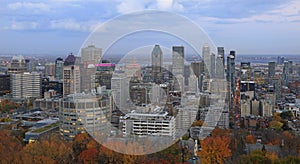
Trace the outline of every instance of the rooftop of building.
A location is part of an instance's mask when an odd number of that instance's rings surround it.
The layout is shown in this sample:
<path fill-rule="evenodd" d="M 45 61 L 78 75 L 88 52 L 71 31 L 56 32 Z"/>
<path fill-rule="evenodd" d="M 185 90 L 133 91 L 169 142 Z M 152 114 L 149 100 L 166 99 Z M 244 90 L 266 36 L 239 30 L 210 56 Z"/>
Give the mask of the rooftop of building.
<path fill-rule="evenodd" d="M 40 131 L 42 131 L 37 129 L 41 129 L 41 127 L 44 127 L 48 125 L 53 124 L 58 122 L 58 118 L 47 118 L 42 120 L 41 120 L 36 123 L 35 126 L 31 127 L 32 132 Z"/>
<path fill-rule="evenodd" d="M 165 111 L 164 112 L 162 108 L 157 106 L 151 109 L 151 107 L 147 106 L 149 107 L 141 107 L 135 110 L 132 110 L 129 114 L 128 112 L 125 116 L 121 116 L 121 118 L 126 119 L 148 119 L 163 120 L 170 119 L 173 117 L 168 116 L 168 112 Z"/>

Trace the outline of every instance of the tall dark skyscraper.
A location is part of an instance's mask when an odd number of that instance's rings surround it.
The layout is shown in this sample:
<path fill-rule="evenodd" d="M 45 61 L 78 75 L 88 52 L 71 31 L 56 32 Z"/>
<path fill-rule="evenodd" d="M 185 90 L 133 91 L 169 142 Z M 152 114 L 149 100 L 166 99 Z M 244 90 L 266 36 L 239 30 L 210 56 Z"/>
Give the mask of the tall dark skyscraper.
<path fill-rule="evenodd" d="M 290 83 L 292 79 L 293 69 L 293 62 L 291 61 L 284 61 L 283 74 L 283 83 L 284 85 L 288 85 L 289 81 Z"/>
<path fill-rule="evenodd" d="M 0 74 L 0 96 L 2 96 L 8 93 L 10 93 L 10 84 L 11 86 L 10 81 L 10 75 L 8 74 L 3 74 L 5 75 Z"/>
<path fill-rule="evenodd" d="M 55 61 L 55 79 L 58 80 L 62 80 L 63 78 L 63 70 L 64 62 L 62 58 L 57 58 Z"/>
<path fill-rule="evenodd" d="M 223 67 L 225 67 L 225 57 L 224 56 L 225 52 L 224 47 L 217 47 L 218 55 L 216 56 L 220 58 L 221 60 L 222 58 Z"/>
<path fill-rule="evenodd" d="M 34 66 L 33 68 L 32 64 L 29 59 L 25 59 L 26 67 L 28 72 L 32 72 L 34 70 Z"/>
<path fill-rule="evenodd" d="M 159 45 L 155 45 L 152 51 L 151 60 L 152 58 L 152 76 L 154 80 L 155 81 L 161 78 L 158 77 L 161 77 L 163 62 L 163 54 L 161 49 Z"/>
<path fill-rule="evenodd" d="M 172 71 L 173 75 L 182 75 L 183 77 L 184 71 L 184 47 L 182 46 L 173 46 L 172 51 L 173 52 L 172 55 Z"/>
<path fill-rule="evenodd" d="M 193 72 L 196 76 L 197 77 L 198 77 L 202 74 L 204 73 L 204 69 L 203 66 L 204 68 L 203 62 L 193 62 L 192 61 L 191 66 Z"/>
<path fill-rule="evenodd" d="M 225 69 L 225 60 L 224 56 L 225 50 L 224 52 L 224 47 L 217 47 L 218 55 L 217 53 L 216 64 L 216 78 L 220 79 L 224 79 Z"/>
<path fill-rule="evenodd" d="M 204 72 L 204 62 L 192 62 L 191 64 L 191 68 L 193 72 L 196 76 L 198 79 L 198 86 L 201 92 L 202 90 L 202 83 Z"/>
<path fill-rule="evenodd" d="M 218 55 L 216 59 L 216 78 L 219 79 L 224 79 L 224 73 L 225 75 L 224 69 L 224 65 L 223 60 L 224 62 L 224 57 L 221 56 L 223 55 L 218 54 Z"/>
<path fill-rule="evenodd" d="M 289 74 L 293 74 L 293 62 L 292 61 L 288 61 L 288 72 Z"/>
<path fill-rule="evenodd" d="M 228 82 L 234 81 L 232 79 L 234 78 L 235 70 L 235 51 L 230 51 L 230 53 L 227 57 L 227 73 L 226 78 Z"/>
<path fill-rule="evenodd" d="M 281 64 L 280 65 L 284 63 L 284 57 L 278 56 L 277 59 L 277 64 Z"/>
<path fill-rule="evenodd" d="M 274 78 L 275 74 L 275 70 L 276 64 L 275 62 L 269 62 L 268 65 L 268 78 L 271 79 L 269 78 Z"/>
<path fill-rule="evenodd" d="M 230 53 L 227 58 L 227 75 L 226 77 L 227 81 L 229 84 L 228 90 L 230 95 L 229 96 L 229 108 L 231 111 L 234 107 L 234 102 L 235 86 L 235 51 L 230 51 Z"/>
<path fill-rule="evenodd" d="M 216 55 L 213 53 L 211 53 L 211 77 L 214 78 L 215 78 L 216 70 Z"/>

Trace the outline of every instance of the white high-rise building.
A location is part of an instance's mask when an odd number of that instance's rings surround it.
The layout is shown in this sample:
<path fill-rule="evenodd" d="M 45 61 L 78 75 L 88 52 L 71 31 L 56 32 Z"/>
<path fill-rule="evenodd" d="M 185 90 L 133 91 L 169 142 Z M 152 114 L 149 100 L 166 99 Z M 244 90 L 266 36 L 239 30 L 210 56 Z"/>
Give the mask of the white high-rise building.
<path fill-rule="evenodd" d="M 261 102 L 262 108 L 262 116 L 267 117 L 271 117 L 273 115 L 274 107 L 274 106 L 271 101 L 267 100 L 262 100 L 262 104 Z"/>
<path fill-rule="evenodd" d="M 86 64 L 86 68 L 89 64 L 95 63 L 93 64 L 97 64 L 101 62 L 102 54 L 102 49 L 100 48 L 98 48 L 93 45 L 89 45 L 88 47 L 84 48 L 81 49 L 81 61 L 85 66 Z"/>
<path fill-rule="evenodd" d="M 247 116 L 250 116 L 251 114 L 251 108 L 250 99 L 245 99 L 243 100 L 242 98 L 241 103 L 241 117 L 245 117 L 244 118 Z"/>
<path fill-rule="evenodd" d="M 184 76 L 179 74 L 178 76 L 177 74 L 175 78 L 177 79 L 174 81 L 175 83 L 174 87 L 175 85 L 175 91 L 180 91 L 178 92 L 184 93 L 185 89 L 184 91 L 184 85 L 185 87 L 184 82 Z"/>
<path fill-rule="evenodd" d="M 80 70 L 81 74 L 81 91 L 85 91 L 89 92 L 93 89 L 94 89 L 92 84 L 93 82 L 93 78 L 96 72 L 96 69 L 95 64 L 101 63 L 102 53 L 102 49 L 100 48 L 98 48 L 93 45 L 90 45 L 85 48 L 82 48 L 81 51 L 81 66 Z"/>
<path fill-rule="evenodd" d="M 184 74 L 184 47 L 182 46 L 173 46 L 172 51 L 173 49 L 172 58 L 172 70 L 173 76 L 181 75 L 182 77 Z"/>
<path fill-rule="evenodd" d="M 193 107 L 195 108 L 190 107 L 186 107 L 184 108 L 178 108 L 178 112 L 176 118 L 176 128 L 177 136 L 180 136 L 186 133 L 189 128 L 190 128 L 192 124 L 196 119 L 197 112 L 197 108 Z"/>
<path fill-rule="evenodd" d="M 197 79 L 196 75 L 190 75 L 190 77 L 188 79 L 188 87 L 190 92 L 194 92 L 194 93 L 198 94 L 199 90 L 198 85 L 198 77 Z"/>
<path fill-rule="evenodd" d="M 152 85 L 151 90 L 151 103 L 154 104 L 160 103 L 163 97 L 164 97 L 163 93 L 164 95 L 164 90 L 158 85 L 154 85 L 156 84 Z"/>
<path fill-rule="evenodd" d="M 129 78 L 124 75 L 126 74 L 121 74 L 122 73 L 118 74 L 114 74 L 111 80 L 111 88 L 113 96 L 113 97 L 116 107 L 123 111 L 127 109 L 128 103 L 130 98 L 129 93 Z"/>
<path fill-rule="evenodd" d="M 202 51 L 202 55 L 204 63 L 204 70 L 206 71 L 204 71 L 206 75 L 206 77 L 211 77 L 211 62 L 212 58 L 211 55 L 211 51 L 209 45 L 205 44 L 203 47 Z"/>
<path fill-rule="evenodd" d="M 261 116 L 260 113 L 261 115 L 260 108 L 260 101 L 256 99 L 254 99 L 250 101 L 251 107 L 251 114 L 255 116 Z"/>
<path fill-rule="evenodd" d="M 33 97 L 37 98 L 41 96 L 41 74 L 36 72 L 31 72 L 33 73 L 24 72 L 26 73 L 16 74 L 12 74 L 11 77 L 11 89 L 13 98 L 29 98 Z"/>
<path fill-rule="evenodd" d="M 144 112 L 131 111 L 133 112 L 128 113 L 124 116 L 120 117 L 120 122 L 122 122 L 122 127 L 123 135 L 126 136 L 130 135 L 147 136 L 154 136 L 167 137 L 173 140 L 175 139 L 176 127 L 175 120 L 174 116 L 168 116 L 168 112 L 162 112 L 162 110 L 160 109 L 154 109 L 154 111 L 150 112 L 142 113 Z"/>
<path fill-rule="evenodd" d="M 110 98 L 105 96 L 102 97 L 97 95 L 89 94 L 85 94 L 79 93 L 81 94 L 72 94 L 60 100 L 59 105 L 59 116 L 61 124 L 60 125 L 60 134 L 64 136 L 65 138 L 70 139 L 74 138 L 78 133 L 83 133 L 86 131 L 90 133 L 91 135 L 95 136 L 100 134 L 104 135 L 109 134 L 110 130 L 110 118 L 111 114 L 110 105 Z"/>

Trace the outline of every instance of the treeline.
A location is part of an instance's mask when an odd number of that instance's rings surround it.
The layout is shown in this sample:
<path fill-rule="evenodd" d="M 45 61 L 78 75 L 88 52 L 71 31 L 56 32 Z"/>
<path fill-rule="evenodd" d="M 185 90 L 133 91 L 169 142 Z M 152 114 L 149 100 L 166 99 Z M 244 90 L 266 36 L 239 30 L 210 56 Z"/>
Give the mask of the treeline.
<path fill-rule="evenodd" d="M 160 163 L 180 163 L 181 159 L 180 152 L 181 154 L 181 149 L 180 144 L 175 144 L 167 149 L 161 152 L 153 154 L 136 156 L 138 155 L 131 155 L 121 154 L 113 151 L 99 144 L 87 134 L 85 133 L 77 135 L 73 141 L 67 141 L 62 138 L 58 133 L 54 133 L 37 141 L 33 143 L 28 144 L 24 144 L 21 137 L 12 136 L 9 129 L 2 129 L 0 132 L 0 163 L 26 163 L 30 164 L 35 163 L 94 163 L 123 163 L 151 163 L 155 164 Z"/>
<path fill-rule="evenodd" d="M 36 163 L 102 163 L 106 164 L 115 163 L 151 163 L 155 164 L 162 163 L 181 163 L 191 158 L 193 154 L 193 150 L 185 150 L 179 141 L 170 147 L 162 151 L 157 153 L 137 156 L 137 155 L 120 154 L 102 146 L 87 134 L 85 133 L 77 135 L 73 141 L 64 140 L 58 133 L 53 133 L 50 135 L 40 139 L 34 143 L 24 144 L 22 136 L 13 136 L 9 126 L 0 130 L 0 163 L 27 163 L 29 164 Z M 201 147 L 201 151 L 198 151 L 197 156 L 201 158 L 201 163 L 300 163 L 300 145 L 299 141 L 296 137 L 285 132 L 281 135 L 292 142 L 286 143 L 283 149 L 288 152 L 285 156 L 272 152 L 268 152 L 264 149 L 254 151 L 248 155 L 244 151 L 245 143 L 255 143 L 255 138 L 251 135 L 247 135 L 243 141 L 241 134 L 233 135 L 233 131 L 220 129 L 216 128 L 211 135 L 203 140 L 198 142 Z M 126 145 L 125 149 L 133 149 L 134 145 Z M 121 143 L 113 142 L 119 146 Z M 294 154 L 289 157 L 288 153 Z M 274 141 L 274 145 L 278 143 Z"/>

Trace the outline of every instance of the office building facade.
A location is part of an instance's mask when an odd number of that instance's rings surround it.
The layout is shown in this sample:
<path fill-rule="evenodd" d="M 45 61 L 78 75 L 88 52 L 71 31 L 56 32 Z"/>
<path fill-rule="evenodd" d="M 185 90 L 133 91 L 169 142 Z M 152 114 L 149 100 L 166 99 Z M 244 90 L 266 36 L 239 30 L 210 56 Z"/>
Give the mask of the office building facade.
<path fill-rule="evenodd" d="M 64 66 L 63 73 L 63 95 L 66 96 L 70 94 L 79 93 L 80 93 L 81 89 L 80 91 L 80 67 L 75 65 L 71 65 L 67 66 Z"/>
<path fill-rule="evenodd" d="M 41 74 L 36 72 L 32 72 L 32 73 L 25 72 L 25 73 L 16 74 L 12 74 L 11 77 L 11 90 L 13 98 L 36 98 L 41 97 Z"/>
<path fill-rule="evenodd" d="M 181 75 L 184 76 L 184 47 L 182 46 L 173 46 L 172 49 L 172 70 L 173 76 Z"/>
<path fill-rule="evenodd" d="M 109 123 L 111 114 L 110 105 L 110 101 L 109 97 L 100 95 L 86 94 L 72 94 L 60 100 L 59 105 L 59 113 L 60 125 L 59 130 L 61 135 L 65 137 L 66 139 L 70 139 L 74 138 L 78 134 L 87 132 L 93 136 L 101 134 L 105 135 L 109 134 L 110 130 Z"/>
<path fill-rule="evenodd" d="M 55 61 L 55 79 L 58 80 L 62 80 L 63 78 L 63 72 L 64 62 L 62 58 L 57 58 Z"/>

